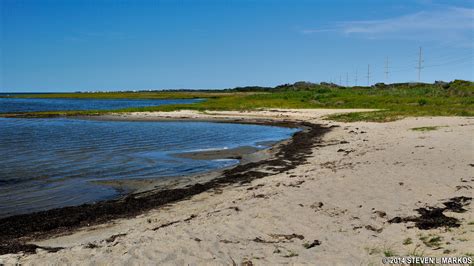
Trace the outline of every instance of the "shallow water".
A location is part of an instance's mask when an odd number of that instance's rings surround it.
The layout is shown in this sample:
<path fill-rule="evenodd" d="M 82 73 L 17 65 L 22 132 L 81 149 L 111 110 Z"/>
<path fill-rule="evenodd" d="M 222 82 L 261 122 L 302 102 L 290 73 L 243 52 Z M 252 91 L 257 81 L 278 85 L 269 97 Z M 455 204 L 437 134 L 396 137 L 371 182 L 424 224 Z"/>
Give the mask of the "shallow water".
<path fill-rule="evenodd" d="M 14 119 L 0 118 L 0 217 L 108 199 L 119 196 L 120 192 L 107 186 L 98 185 L 89 181 L 99 180 L 159 178 L 193 174 L 236 164 L 238 160 L 195 160 L 175 157 L 170 154 L 200 150 L 232 148 L 242 146 L 257 146 L 259 142 L 276 141 L 290 137 L 297 129 L 255 125 L 231 124 L 203 122 L 148 122 L 102 121 L 57 118 L 53 119 Z"/>
<path fill-rule="evenodd" d="M 24 98 L 0 98 L 0 113 L 36 112 L 37 111 L 54 111 L 77 110 L 113 110 L 137 107 L 159 106 L 169 104 L 184 104 L 195 103 L 202 100 L 200 99 L 149 99 L 145 100 L 133 99 L 58 99 Z"/>

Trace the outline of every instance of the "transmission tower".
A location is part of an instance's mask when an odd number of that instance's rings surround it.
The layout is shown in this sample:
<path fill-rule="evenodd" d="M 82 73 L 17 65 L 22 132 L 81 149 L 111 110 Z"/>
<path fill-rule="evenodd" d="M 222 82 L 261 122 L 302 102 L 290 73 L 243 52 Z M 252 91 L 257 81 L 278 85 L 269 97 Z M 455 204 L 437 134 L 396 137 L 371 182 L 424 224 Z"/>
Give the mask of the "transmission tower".
<path fill-rule="evenodd" d="M 357 86 L 358 80 L 358 69 L 356 69 L 355 76 L 355 86 Z"/>
<path fill-rule="evenodd" d="M 388 82 L 389 74 L 389 62 L 388 57 L 386 57 L 385 64 L 385 76 L 386 82 Z"/>
<path fill-rule="evenodd" d="M 370 64 L 368 64 L 367 73 L 367 86 L 370 86 Z"/>
<path fill-rule="evenodd" d="M 422 47 L 419 47 L 419 53 L 418 62 L 418 66 L 416 67 L 418 70 L 418 80 L 420 83 L 421 79 L 421 71 L 423 68 L 422 63 L 424 62 L 422 52 Z"/>

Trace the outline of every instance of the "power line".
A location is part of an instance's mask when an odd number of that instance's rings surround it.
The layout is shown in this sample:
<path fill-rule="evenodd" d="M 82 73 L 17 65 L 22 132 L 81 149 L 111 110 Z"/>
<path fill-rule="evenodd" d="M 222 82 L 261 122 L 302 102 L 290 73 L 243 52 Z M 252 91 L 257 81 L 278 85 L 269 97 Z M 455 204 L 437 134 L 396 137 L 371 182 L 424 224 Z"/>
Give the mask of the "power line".
<path fill-rule="evenodd" d="M 448 59 L 459 56 L 459 52 L 459 51 L 463 51 L 462 54 L 471 53 L 473 52 L 471 47 L 461 48 L 463 47 L 447 47 L 443 49 L 443 53 L 435 55 L 435 51 L 432 50 L 431 54 L 433 54 L 433 56 L 430 55 L 430 61 L 443 60 L 441 61 Z M 423 48 L 425 52 L 427 51 L 426 46 L 423 47 Z M 455 52 L 456 49 L 458 52 Z"/>
<path fill-rule="evenodd" d="M 461 63 L 467 60 L 471 60 L 473 57 L 473 55 L 470 56 L 461 58 L 454 59 L 446 62 L 445 62 L 437 64 L 429 65 L 424 66 L 424 68 L 434 67 L 448 65 L 456 64 Z"/>
<path fill-rule="evenodd" d="M 426 47 L 419 47 L 417 55 L 417 61 L 415 67 L 412 62 L 411 66 L 407 65 L 393 65 L 394 61 L 390 61 L 387 55 L 385 59 L 384 70 L 384 75 L 387 82 L 389 81 L 390 77 L 393 73 L 406 72 L 410 72 L 413 70 L 413 66 L 417 70 L 417 77 L 419 82 L 421 82 L 421 73 L 423 69 L 428 68 L 441 67 L 445 67 L 453 65 L 459 65 L 469 63 L 474 63 L 474 54 L 466 55 L 459 55 L 457 58 L 453 52 L 454 51 L 446 51 L 441 55 L 439 54 L 432 57 L 430 56 L 429 64 L 426 64 L 424 57 L 424 53 L 426 51 Z M 370 86 L 371 82 L 371 78 L 374 78 L 371 72 L 370 64 L 368 64 L 367 69 L 367 75 L 365 76 L 361 75 L 361 78 L 367 78 L 367 86 Z M 358 86 L 359 78 L 358 74 L 358 70 L 356 67 L 355 72 L 355 78 L 354 80 L 355 86 Z M 331 83 L 337 83 L 337 76 L 331 76 Z M 339 84 L 337 85 L 343 86 L 342 74 L 340 74 L 339 79 Z M 346 71 L 346 86 L 349 86 L 349 75 Z M 415 56 L 415 54 L 410 53 L 410 56 Z"/>
<path fill-rule="evenodd" d="M 458 57 L 454 56 L 450 56 L 452 59 L 445 58 L 444 60 L 434 60 L 430 56 L 430 62 L 432 62 L 435 64 L 427 65 L 422 65 L 422 69 L 430 67 L 437 66 L 453 64 L 457 63 L 459 61 L 467 60 L 471 59 L 474 55 L 473 53 L 473 55 Z M 414 68 L 412 67 L 414 66 L 402 66 L 398 65 L 400 66 L 391 66 L 389 67 L 390 71 L 390 73 L 399 72 L 404 72 Z M 425 63 L 425 60 L 422 60 L 422 63 Z M 418 66 L 415 66 L 416 69 L 418 69 Z M 435 62 L 438 61 L 439 63 Z"/>
<path fill-rule="evenodd" d="M 430 67 L 440 67 L 449 68 L 455 66 L 459 67 L 464 65 L 466 64 L 472 68 L 473 64 L 473 62 L 467 61 L 460 61 L 457 63 L 447 64 L 441 65 L 437 65 L 429 66 Z M 428 68 L 429 67 L 427 66 L 424 68 Z"/>

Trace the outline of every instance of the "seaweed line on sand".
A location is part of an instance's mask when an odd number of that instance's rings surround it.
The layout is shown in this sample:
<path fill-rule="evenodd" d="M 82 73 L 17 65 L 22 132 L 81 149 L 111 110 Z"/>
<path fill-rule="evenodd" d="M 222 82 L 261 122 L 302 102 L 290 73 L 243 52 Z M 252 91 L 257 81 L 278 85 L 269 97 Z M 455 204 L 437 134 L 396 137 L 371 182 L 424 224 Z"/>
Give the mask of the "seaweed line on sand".
<path fill-rule="evenodd" d="M 232 184 L 243 184 L 272 174 L 267 172 L 258 171 L 257 168 L 270 169 L 274 172 L 281 173 L 292 169 L 305 162 L 315 144 L 321 142 L 321 136 L 328 132 L 333 126 L 327 127 L 306 122 L 255 120 L 250 123 L 290 127 L 298 127 L 302 130 L 294 134 L 290 140 L 278 146 L 278 150 L 273 157 L 260 161 L 237 165 L 233 168 L 223 171 L 222 176 L 203 183 L 199 183 L 182 188 L 167 189 L 127 195 L 123 198 L 76 206 L 60 208 L 28 214 L 17 215 L 0 219 L 0 255 L 3 254 L 23 252 L 34 253 L 37 247 L 49 251 L 58 251 L 47 247 L 40 247 L 25 243 L 30 240 L 44 238 L 61 233 L 69 233 L 78 228 L 105 223 L 113 219 L 134 217 L 142 213 L 169 203 L 180 201 L 208 190 L 217 188 Z"/>

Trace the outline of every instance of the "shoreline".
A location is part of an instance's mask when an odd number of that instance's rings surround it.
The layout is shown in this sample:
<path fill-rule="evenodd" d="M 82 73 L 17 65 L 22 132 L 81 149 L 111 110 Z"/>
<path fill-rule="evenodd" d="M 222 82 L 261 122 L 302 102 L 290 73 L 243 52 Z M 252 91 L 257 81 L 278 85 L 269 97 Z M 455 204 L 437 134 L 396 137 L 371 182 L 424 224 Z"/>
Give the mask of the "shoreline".
<path fill-rule="evenodd" d="M 131 194 L 144 192 L 152 190 L 180 188 L 202 182 L 209 181 L 222 175 L 225 170 L 231 169 L 239 165 L 248 163 L 261 161 L 270 158 L 277 146 L 285 143 L 288 139 L 280 141 L 273 141 L 271 145 L 264 148 L 260 149 L 254 147 L 246 146 L 228 149 L 222 149 L 171 154 L 173 156 L 196 160 L 234 159 L 239 161 L 236 164 L 196 174 L 171 176 L 162 177 L 155 179 L 151 178 L 143 179 L 128 179 L 106 180 L 90 181 L 97 184 L 112 187 L 120 191 L 124 191 L 124 194 Z"/>
<path fill-rule="evenodd" d="M 33 252 L 38 248 L 50 251 L 50 247 L 41 247 L 25 243 L 31 241 L 44 239 L 56 235 L 72 233 L 76 230 L 85 226 L 98 225 L 117 219 L 134 217 L 145 212 L 173 202 L 179 201 L 200 193 L 238 183 L 247 183 L 271 174 L 255 170 L 265 166 L 271 167 L 280 164 L 285 167 L 269 169 L 282 172 L 293 168 L 304 160 L 304 155 L 312 142 L 330 129 L 309 123 L 283 120 L 278 121 L 263 119 L 215 119 L 209 118 L 198 120 L 186 117 L 167 119 L 158 119 L 152 121 L 201 121 L 223 123 L 238 123 L 301 128 L 301 131 L 295 133 L 291 138 L 275 143 L 271 147 L 257 151 L 232 152 L 231 156 L 237 156 L 241 157 L 237 165 L 195 175 L 169 178 L 154 181 L 150 180 L 129 183 L 129 180 L 113 181 L 108 184 L 113 187 L 132 191 L 117 199 L 54 209 L 26 214 L 14 215 L 0 219 L 0 255 L 21 252 Z M 74 117 L 80 119 L 127 121 L 138 121 L 133 119 L 126 119 L 105 115 L 106 116 L 83 117 Z M 198 154 L 189 154 L 188 158 L 200 158 Z M 216 154 L 208 154 L 203 157 L 211 157 Z M 273 158 L 275 156 L 284 158 Z"/>
<path fill-rule="evenodd" d="M 290 264 L 305 264 L 317 261 L 324 265 L 347 264 L 379 265 L 386 256 L 473 257 L 474 225 L 472 194 L 474 183 L 472 158 L 474 123 L 474 117 L 417 117 L 384 123 L 364 122 L 345 123 L 323 120 L 324 116 L 335 113 L 339 110 L 275 110 L 240 112 L 234 111 L 201 113 L 189 111 L 166 113 L 135 113 L 115 115 L 120 119 L 143 120 L 176 119 L 184 116 L 190 119 L 207 119 L 212 116 L 218 119 L 255 119 L 327 125 L 328 130 L 304 147 L 304 152 L 288 160 L 275 149 L 276 156 L 267 160 L 268 168 L 247 169 L 247 174 L 232 173 L 241 181 L 201 192 L 181 200 L 152 209 L 136 216 L 83 227 L 36 239 L 21 239 L 25 245 L 30 245 L 28 252 L 0 255 L 0 264 L 74 264 L 78 262 L 93 264 Z M 249 173 L 258 177 L 250 180 L 245 178 Z"/>

